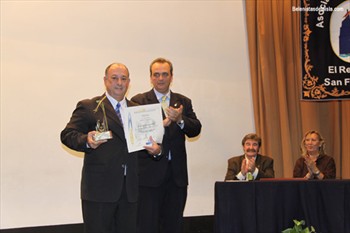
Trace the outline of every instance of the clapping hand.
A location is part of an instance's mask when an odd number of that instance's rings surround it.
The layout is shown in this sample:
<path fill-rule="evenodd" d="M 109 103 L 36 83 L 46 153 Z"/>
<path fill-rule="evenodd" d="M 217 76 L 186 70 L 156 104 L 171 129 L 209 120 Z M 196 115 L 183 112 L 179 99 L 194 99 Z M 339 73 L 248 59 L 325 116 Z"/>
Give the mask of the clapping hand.
<path fill-rule="evenodd" d="M 255 158 L 253 157 L 251 158 L 247 158 L 249 159 L 245 158 L 242 162 L 241 169 L 241 173 L 244 175 L 249 172 L 253 173 L 255 170 Z"/>
<path fill-rule="evenodd" d="M 163 127 L 168 127 L 171 123 L 171 121 L 168 117 L 164 119 L 163 122 Z"/>
<path fill-rule="evenodd" d="M 172 121 L 174 122 L 178 122 L 182 120 L 183 105 L 179 105 L 181 106 L 177 108 L 173 107 L 170 107 L 166 109 L 167 117 L 168 118 Z"/>
<path fill-rule="evenodd" d="M 316 165 L 316 161 L 315 161 L 312 159 L 307 155 L 305 157 L 304 155 L 305 163 L 308 169 L 310 174 L 314 174 L 314 173 L 318 172 L 318 169 Z"/>

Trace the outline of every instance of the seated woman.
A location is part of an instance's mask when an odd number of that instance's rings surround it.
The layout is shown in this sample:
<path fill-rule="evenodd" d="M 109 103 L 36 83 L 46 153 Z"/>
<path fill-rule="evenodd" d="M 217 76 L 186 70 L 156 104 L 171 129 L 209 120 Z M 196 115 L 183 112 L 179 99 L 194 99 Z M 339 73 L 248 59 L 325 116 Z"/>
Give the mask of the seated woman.
<path fill-rule="evenodd" d="M 316 131 L 310 131 L 305 134 L 301 144 L 302 155 L 296 162 L 293 173 L 293 177 L 296 178 L 317 179 L 335 179 L 336 175 L 336 169 L 335 162 L 333 158 L 325 154 L 325 144 L 324 140 L 320 134 Z"/>

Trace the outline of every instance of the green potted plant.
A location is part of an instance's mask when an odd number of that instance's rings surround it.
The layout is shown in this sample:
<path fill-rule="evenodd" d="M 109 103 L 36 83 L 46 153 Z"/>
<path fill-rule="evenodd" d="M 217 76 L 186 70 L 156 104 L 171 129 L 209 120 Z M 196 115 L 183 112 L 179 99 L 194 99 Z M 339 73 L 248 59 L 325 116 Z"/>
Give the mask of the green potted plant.
<path fill-rule="evenodd" d="M 295 224 L 293 228 L 288 228 L 282 231 L 282 233 L 316 233 L 316 232 L 313 226 L 309 227 L 312 228 L 310 229 L 307 227 L 303 229 L 303 225 L 305 225 L 305 221 L 303 220 L 299 221 L 297 220 L 293 220 L 294 224 Z"/>

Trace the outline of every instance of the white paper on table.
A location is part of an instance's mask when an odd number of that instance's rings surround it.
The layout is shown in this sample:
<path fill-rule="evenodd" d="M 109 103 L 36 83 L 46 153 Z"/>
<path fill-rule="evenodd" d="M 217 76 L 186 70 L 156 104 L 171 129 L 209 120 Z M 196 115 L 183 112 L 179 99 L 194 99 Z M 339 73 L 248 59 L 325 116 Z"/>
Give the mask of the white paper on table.
<path fill-rule="evenodd" d="M 152 136 L 153 140 L 160 144 L 162 143 L 164 132 L 161 104 L 157 103 L 158 104 L 153 104 L 136 106 L 128 107 L 124 113 L 126 119 L 123 123 L 125 135 L 127 142 L 128 149 L 129 153 L 141 150 L 143 150 L 145 145 L 150 145 L 149 137 Z"/>

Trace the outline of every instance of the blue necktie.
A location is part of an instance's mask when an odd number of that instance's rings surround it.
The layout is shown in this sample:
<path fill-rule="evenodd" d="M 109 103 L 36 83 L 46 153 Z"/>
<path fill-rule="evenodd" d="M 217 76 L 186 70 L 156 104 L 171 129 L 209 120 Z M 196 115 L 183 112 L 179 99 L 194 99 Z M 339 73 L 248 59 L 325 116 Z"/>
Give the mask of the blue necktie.
<path fill-rule="evenodd" d="M 119 102 L 116 106 L 116 109 L 115 110 L 118 117 L 122 125 L 123 125 L 122 117 L 120 112 L 120 108 L 121 106 Z"/>

